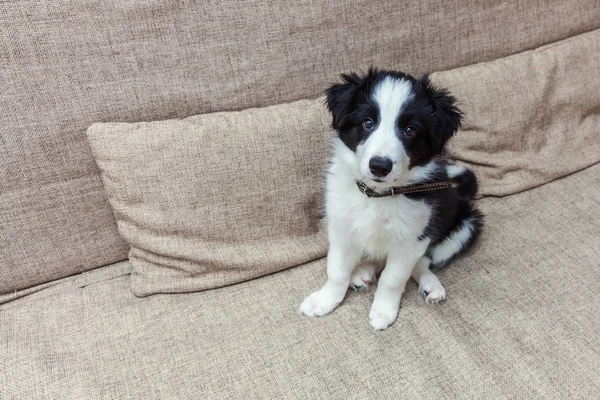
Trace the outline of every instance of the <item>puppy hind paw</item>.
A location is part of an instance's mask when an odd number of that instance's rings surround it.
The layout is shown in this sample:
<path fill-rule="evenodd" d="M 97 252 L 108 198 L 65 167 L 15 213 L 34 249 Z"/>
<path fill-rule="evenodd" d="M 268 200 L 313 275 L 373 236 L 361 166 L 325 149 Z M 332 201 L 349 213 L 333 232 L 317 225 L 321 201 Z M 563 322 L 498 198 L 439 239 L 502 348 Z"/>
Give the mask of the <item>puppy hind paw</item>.
<path fill-rule="evenodd" d="M 440 283 L 435 285 L 427 285 L 423 287 L 419 287 L 419 293 L 425 302 L 425 303 L 430 305 L 443 303 L 446 299 L 446 291 Z"/>
<path fill-rule="evenodd" d="M 376 269 L 374 265 L 368 264 L 363 265 L 359 265 L 355 270 L 352 275 L 349 287 L 356 291 L 359 290 L 368 289 L 370 286 L 375 284 L 377 280 L 376 277 Z"/>

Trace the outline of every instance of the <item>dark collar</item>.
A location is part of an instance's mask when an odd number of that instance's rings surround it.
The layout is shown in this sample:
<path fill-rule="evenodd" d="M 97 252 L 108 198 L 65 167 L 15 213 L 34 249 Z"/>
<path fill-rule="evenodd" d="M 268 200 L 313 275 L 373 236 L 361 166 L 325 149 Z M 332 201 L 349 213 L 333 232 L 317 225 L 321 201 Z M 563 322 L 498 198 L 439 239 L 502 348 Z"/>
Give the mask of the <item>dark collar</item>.
<path fill-rule="evenodd" d="M 401 195 L 422 192 L 445 189 L 451 187 L 450 182 L 442 182 L 419 184 L 415 184 L 403 186 L 392 187 L 382 192 L 378 192 L 370 188 L 364 182 L 356 182 L 357 185 L 360 191 L 370 198 L 394 197 L 396 195 Z"/>

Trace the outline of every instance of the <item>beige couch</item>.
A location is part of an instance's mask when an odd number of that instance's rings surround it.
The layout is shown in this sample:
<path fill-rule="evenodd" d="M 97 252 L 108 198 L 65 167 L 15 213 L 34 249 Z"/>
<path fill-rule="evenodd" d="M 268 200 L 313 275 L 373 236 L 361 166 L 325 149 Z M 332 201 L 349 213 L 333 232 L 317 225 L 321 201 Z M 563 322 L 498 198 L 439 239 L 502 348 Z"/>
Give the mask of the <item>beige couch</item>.
<path fill-rule="evenodd" d="M 489 61 L 582 35 L 596 43 L 600 26 L 600 10 L 595 0 L 565 2 L 556 0 L 474 2 L 425 0 L 400 5 L 396 2 L 258 2 L 226 1 L 205 4 L 156 1 L 40 2 L 27 0 L 0 3 L 0 354 L 0 399 L 75 398 L 467 398 L 600 398 L 600 319 L 597 307 L 600 301 L 600 151 L 600 104 L 592 103 L 580 122 L 599 129 L 583 149 L 569 148 L 578 170 L 554 169 L 536 188 L 515 188 L 483 197 L 479 206 L 487 214 L 486 229 L 475 249 L 439 274 L 450 296 L 442 307 L 426 307 L 410 283 L 397 322 L 385 332 L 373 332 L 366 320 L 372 293 L 352 293 L 334 313 L 322 319 L 306 319 L 295 312 L 303 297 L 324 282 L 324 258 L 268 276 L 214 290 L 138 298 L 130 293 L 126 242 L 121 239 L 85 136 L 86 128 L 97 121 L 148 121 L 316 98 L 339 73 L 375 65 L 420 74 Z M 512 162 L 501 147 L 492 162 L 507 167 L 498 178 L 509 187 L 519 176 L 519 162 Z M 505 129 L 518 129 L 546 143 L 545 124 L 505 125 L 501 117 L 493 123 Z M 552 68 L 542 77 L 532 73 L 531 80 L 546 79 L 550 93 L 557 71 Z M 592 87 L 597 87 L 600 76 L 591 70 Z M 600 51 L 589 56 L 600 62 Z"/>

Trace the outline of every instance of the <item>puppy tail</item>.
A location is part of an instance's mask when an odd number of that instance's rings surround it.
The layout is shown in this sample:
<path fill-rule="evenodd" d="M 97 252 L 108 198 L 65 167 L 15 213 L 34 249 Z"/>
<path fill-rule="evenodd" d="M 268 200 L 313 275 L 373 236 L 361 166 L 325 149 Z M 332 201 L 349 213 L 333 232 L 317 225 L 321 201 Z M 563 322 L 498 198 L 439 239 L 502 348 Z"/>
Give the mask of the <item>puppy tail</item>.
<path fill-rule="evenodd" d="M 447 173 L 451 182 L 456 189 L 458 196 L 468 199 L 474 199 L 478 189 L 478 183 L 475 174 L 470 170 L 462 166 L 450 164 L 447 167 Z"/>
<path fill-rule="evenodd" d="M 446 265 L 471 246 L 480 233 L 483 226 L 483 214 L 478 210 L 467 199 L 460 199 L 458 210 L 454 224 L 444 239 L 432 246 L 428 251 L 428 255 L 432 262 L 431 264 L 432 268 L 440 268 Z"/>

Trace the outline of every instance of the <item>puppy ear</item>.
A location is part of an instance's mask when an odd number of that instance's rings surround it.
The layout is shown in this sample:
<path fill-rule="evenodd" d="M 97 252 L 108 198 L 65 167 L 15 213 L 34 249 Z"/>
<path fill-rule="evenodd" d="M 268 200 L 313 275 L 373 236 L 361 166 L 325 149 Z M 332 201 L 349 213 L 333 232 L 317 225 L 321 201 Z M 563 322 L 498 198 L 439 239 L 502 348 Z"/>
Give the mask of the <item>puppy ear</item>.
<path fill-rule="evenodd" d="M 357 90 L 365 79 L 360 77 L 355 73 L 343 74 L 341 76 L 343 83 L 333 85 L 326 90 L 326 104 L 332 115 L 333 119 L 332 125 L 335 130 L 339 129 L 344 118 L 348 114 L 350 103 Z"/>
<path fill-rule="evenodd" d="M 430 81 L 428 75 L 424 75 L 420 81 L 424 88 L 429 101 L 432 107 L 435 120 L 435 128 L 433 134 L 433 144 L 438 151 L 441 151 L 446 142 L 451 138 L 461 125 L 463 114 L 456 104 L 456 99 L 452 96 L 448 90 L 433 87 Z"/>

